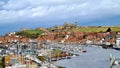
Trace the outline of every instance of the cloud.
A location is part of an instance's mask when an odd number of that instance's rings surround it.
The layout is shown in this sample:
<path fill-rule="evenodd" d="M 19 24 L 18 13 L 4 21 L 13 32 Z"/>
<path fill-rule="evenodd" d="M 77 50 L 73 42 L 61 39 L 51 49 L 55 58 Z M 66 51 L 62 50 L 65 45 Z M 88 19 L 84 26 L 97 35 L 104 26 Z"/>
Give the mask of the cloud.
<path fill-rule="evenodd" d="M 70 20 L 72 21 L 78 19 L 81 21 L 93 20 L 101 18 L 107 18 L 111 16 L 120 15 L 120 0 L 91 0 L 93 1 L 89 0 L 70 0 L 72 1 L 68 0 L 9 0 L 6 2 L 0 1 L 1 8 L 0 11 L 0 19 L 1 23 L 4 22 L 2 23 L 14 22 L 23 21 L 32 20 L 36 19 L 45 21 L 58 20 Z"/>

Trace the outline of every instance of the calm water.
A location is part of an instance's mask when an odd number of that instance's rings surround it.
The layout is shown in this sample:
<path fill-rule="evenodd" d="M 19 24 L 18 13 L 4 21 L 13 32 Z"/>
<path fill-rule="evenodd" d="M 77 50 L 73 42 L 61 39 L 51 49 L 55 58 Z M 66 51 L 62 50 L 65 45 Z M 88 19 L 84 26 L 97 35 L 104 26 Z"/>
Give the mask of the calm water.
<path fill-rule="evenodd" d="M 64 66 L 68 68 L 109 68 L 110 64 L 109 66 L 110 63 L 109 58 L 110 53 L 113 53 L 111 54 L 117 57 L 120 57 L 120 51 L 118 51 L 110 49 L 105 49 L 98 47 L 85 47 L 85 48 L 87 51 L 87 53 L 78 53 L 81 55 L 77 57 L 73 57 L 72 59 L 68 59 L 57 61 L 55 64 L 57 65 Z"/>

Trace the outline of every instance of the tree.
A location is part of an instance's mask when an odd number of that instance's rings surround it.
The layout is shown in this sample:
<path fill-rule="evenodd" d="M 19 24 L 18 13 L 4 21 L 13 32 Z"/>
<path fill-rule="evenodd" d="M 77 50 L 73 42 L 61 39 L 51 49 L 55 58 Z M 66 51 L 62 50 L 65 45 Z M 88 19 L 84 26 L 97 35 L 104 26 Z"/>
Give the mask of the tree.
<path fill-rule="evenodd" d="M 111 32 L 111 28 L 110 27 L 105 31 L 107 32 Z"/>

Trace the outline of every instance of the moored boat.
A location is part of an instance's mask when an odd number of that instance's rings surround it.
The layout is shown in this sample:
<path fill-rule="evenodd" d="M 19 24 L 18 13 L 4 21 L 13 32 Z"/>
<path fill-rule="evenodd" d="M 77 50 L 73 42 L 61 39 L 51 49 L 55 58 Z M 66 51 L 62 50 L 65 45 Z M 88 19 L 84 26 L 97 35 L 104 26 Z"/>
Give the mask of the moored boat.
<path fill-rule="evenodd" d="M 85 53 L 88 51 L 84 50 L 81 52 Z"/>
<path fill-rule="evenodd" d="M 113 49 L 118 50 L 120 50 L 120 47 L 113 47 Z"/>

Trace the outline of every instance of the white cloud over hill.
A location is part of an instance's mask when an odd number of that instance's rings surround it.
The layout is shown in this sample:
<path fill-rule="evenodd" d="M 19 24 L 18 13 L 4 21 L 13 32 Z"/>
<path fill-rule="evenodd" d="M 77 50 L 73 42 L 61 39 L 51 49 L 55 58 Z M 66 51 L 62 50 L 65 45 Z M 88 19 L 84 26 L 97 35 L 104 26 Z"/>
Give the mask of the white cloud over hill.
<path fill-rule="evenodd" d="M 92 20 L 102 18 L 108 18 L 112 16 L 116 16 L 120 15 L 120 0 L 10 0 L 6 1 L 0 1 L 0 21 L 1 21 L 0 23 L 4 23 L 15 22 L 21 21 L 34 20 L 34 19 L 46 21 L 57 20 L 65 20 L 70 19 L 68 20 L 80 19 L 81 21 L 85 21 L 90 19 Z M 72 19 L 73 18 L 75 19 Z"/>

